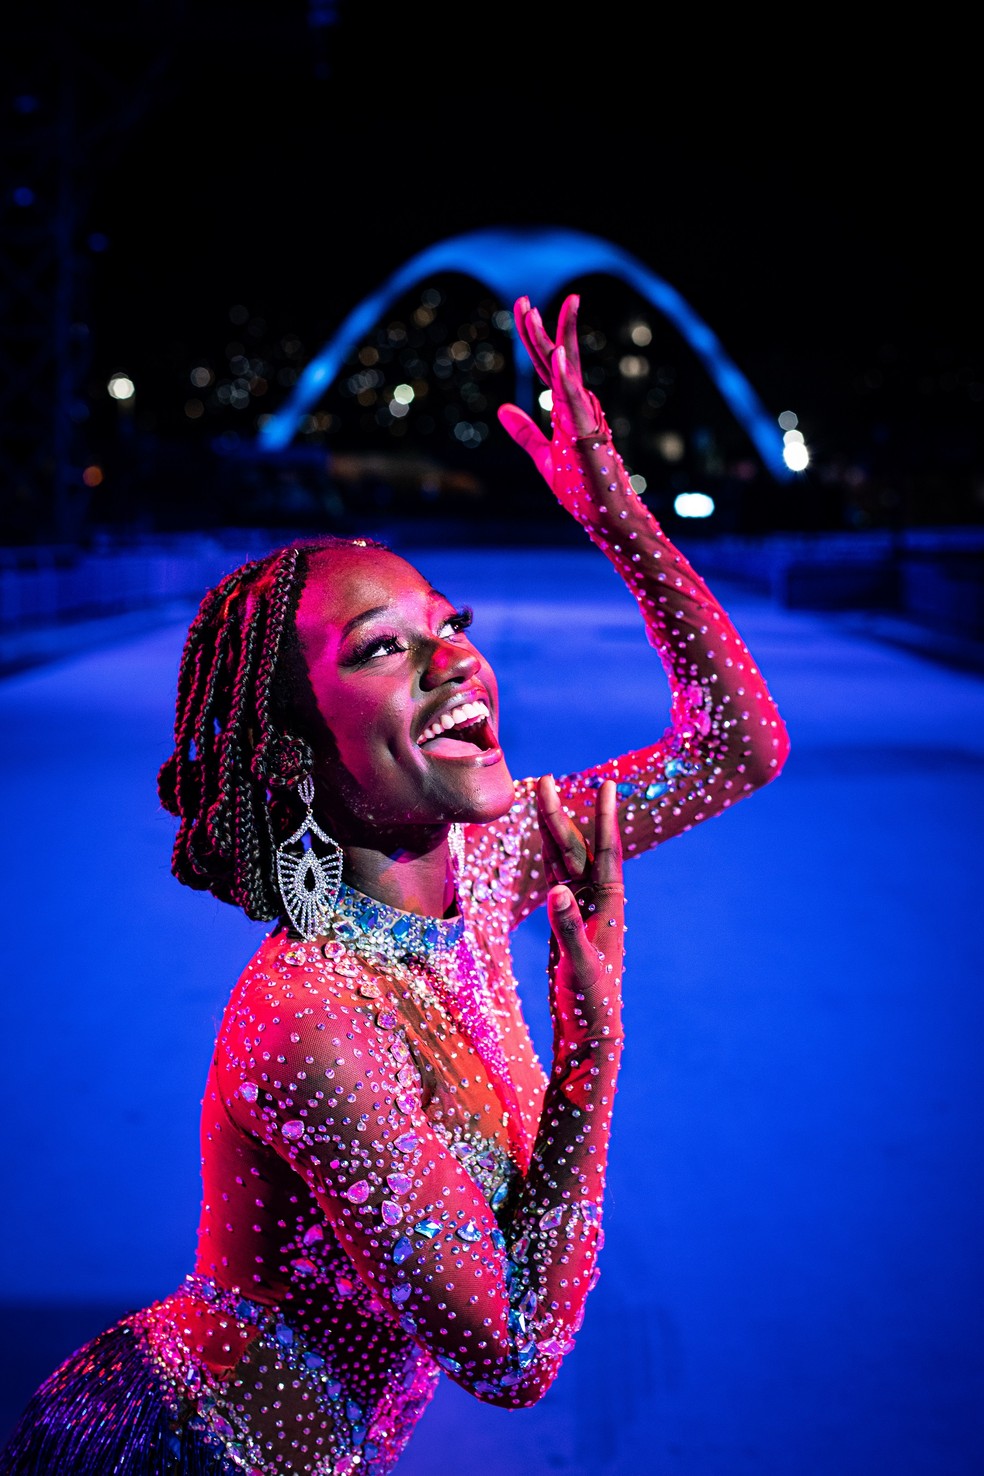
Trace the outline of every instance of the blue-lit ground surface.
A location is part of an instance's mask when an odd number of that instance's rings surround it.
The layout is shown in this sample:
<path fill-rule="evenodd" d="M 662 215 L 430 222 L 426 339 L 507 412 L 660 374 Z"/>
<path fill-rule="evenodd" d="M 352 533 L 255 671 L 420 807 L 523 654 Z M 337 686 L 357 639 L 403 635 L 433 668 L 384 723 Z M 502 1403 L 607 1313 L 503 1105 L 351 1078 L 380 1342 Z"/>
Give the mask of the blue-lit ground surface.
<path fill-rule="evenodd" d="M 628 868 L 627 1054 L 617 1110 L 603 1267 L 576 1350 L 541 1405 L 525 1413 L 489 1409 L 447 1383 L 418 1429 L 401 1476 L 627 1476 L 635 1472 L 717 1476 L 976 1476 L 984 1467 L 984 1166 L 984 974 L 980 926 L 984 681 L 850 633 L 832 618 L 780 611 L 743 591 L 720 592 L 766 672 L 792 732 L 793 757 L 776 785 Z M 0 683 L 6 924 L 1 1044 L 6 1128 L 0 1292 L 4 1305 L 3 1435 L 32 1387 L 74 1346 L 120 1313 L 171 1289 L 191 1265 L 198 1200 L 197 1112 L 214 1030 L 228 989 L 264 930 L 172 880 L 167 866 L 173 822 L 157 808 L 153 776 L 167 749 L 181 622 Z M 514 772 L 563 771 L 649 740 L 666 718 L 665 687 L 630 600 L 598 554 L 588 552 L 414 555 L 451 599 L 470 598 L 504 692 L 504 736 Z M 517 966 L 536 1039 L 544 1043 L 545 922 L 538 916 L 517 937 Z"/>

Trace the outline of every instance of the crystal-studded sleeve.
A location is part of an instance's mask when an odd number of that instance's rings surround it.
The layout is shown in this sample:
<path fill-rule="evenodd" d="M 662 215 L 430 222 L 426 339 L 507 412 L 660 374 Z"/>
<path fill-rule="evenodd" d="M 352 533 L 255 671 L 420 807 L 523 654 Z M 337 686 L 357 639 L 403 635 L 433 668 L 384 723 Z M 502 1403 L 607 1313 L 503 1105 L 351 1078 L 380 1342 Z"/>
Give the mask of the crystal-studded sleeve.
<path fill-rule="evenodd" d="M 363 999 L 354 983 L 336 976 L 315 947 L 295 945 L 261 955 L 240 1006 L 231 1012 L 220 1043 L 219 1066 L 223 1095 L 234 1121 L 289 1163 L 313 1193 L 354 1268 L 396 1321 L 458 1382 L 482 1400 L 507 1407 L 534 1403 L 552 1382 L 579 1326 L 600 1246 L 607 1143 L 620 1051 L 617 1020 L 608 1039 L 560 1037 L 529 1169 L 505 1198 L 486 1195 L 427 1121 L 419 1087 L 408 1079 L 398 1012 L 386 998 Z"/>
<path fill-rule="evenodd" d="M 642 852 L 723 811 L 778 776 L 788 754 L 788 733 L 754 658 L 719 602 L 635 493 L 599 408 L 600 432 L 593 438 L 571 442 L 555 427 L 552 444 L 554 491 L 619 573 L 639 605 L 650 643 L 658 654 L 671 691 L 670 723 L 657 742 L 580 772 L 556 777 L 562 802 L 591 842 L 593 809 L 589 797 L 607 777 L 617 781 L 619 821 L 626 858 Z M 543 901 L 546 894 L 535 809 L 535 778 L 517 783 L 515 805 L 497 828 L 509 845 L 513 919 L 518 922 Z"/>

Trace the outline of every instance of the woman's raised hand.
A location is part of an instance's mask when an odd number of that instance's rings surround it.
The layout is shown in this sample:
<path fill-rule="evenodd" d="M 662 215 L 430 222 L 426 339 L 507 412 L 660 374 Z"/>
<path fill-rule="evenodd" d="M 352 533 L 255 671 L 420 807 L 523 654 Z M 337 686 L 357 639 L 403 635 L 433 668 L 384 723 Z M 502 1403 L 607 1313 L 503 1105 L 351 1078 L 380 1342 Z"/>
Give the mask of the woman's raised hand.
<path fill-rule="evenodd" d="M 593 855 L 577 826 L 564 811 L 552 776 L 543 776 L 537 785 L 537 810 L 543 845 L 543 860 L 550 889 L 547 902 L 552 933 L 549 968 L 551 1009 L 556 1042 L 590 1039 L 621 1039 L 621 985 L 624 945 L 624 897 L 621 844 L 617 820 L 615 783 L 607 779 L 597 791 Z"/>
<path fill-rule="evenodd" d="M 599 430 L 602 420 L 599 403 L 583 383 L 577 332 L 578 295 L 569 295 L 563 302 L 558 317 L 556 340 L 552 340 L 544 327 L 539 310 L 531 305 L 528 297 L 519 297 L 513 309 L 518 333 L 542 382 L 551 390 L 554 422 L 569 439 L 576 440 L 591 436 Z M 505 430 L 530 457 L 552 490 L 556 490 L 550 441 L 526 412 L 511 403 L 499 408 L 498 417 Z"/>

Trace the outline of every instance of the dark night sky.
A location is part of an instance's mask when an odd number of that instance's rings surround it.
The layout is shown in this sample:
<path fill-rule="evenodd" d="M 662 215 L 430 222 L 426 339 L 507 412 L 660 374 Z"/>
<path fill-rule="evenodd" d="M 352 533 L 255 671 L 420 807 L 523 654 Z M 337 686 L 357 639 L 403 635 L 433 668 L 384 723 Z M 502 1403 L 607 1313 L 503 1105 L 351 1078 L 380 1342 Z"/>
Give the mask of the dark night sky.
<path fill-rule="evenodd" d="M 675 285 L 716 332 L 770 407 L 798 404 L 833 438 L 860 418 L 888 423 L 901 461 L 908 432 L 932 437 L 938 424 L 974 436 L 982 404 L 968 388 L 984 379 L 970 39 L 925 28 L 919 34 L 852 19 L 849 29 L 820 11 L 767 21 L 700 6 L 674 15 L 623 5 L 598 6 L 574 23 L 570 7 L 340 4 L 318 47 L 303 0 L 230 4 L 85 8 L 72 13 L 61 32 L 83 109 L 111 125 L 86 134 L 92 229 L 106 233 L 110 248 L 93 261 L 94 362 L 98 374 L 122 365 L 166 395 L 168 375 L 222 348 L 231 303 L 242 303 L 314 350 L 354 304 L 411 255 L 442 238 L 484 226 L 534 224 L 571 226 L 618 242 Z M 28 45 L 28 59 L 52 46 L 46 32 Z"/>

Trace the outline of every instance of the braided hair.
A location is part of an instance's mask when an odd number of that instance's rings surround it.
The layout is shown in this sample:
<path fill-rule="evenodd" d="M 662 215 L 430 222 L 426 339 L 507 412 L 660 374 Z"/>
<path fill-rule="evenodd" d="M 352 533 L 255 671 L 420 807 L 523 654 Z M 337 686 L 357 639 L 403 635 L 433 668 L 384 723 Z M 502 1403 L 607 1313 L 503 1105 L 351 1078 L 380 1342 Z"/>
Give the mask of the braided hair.
<path fill-rule="evenodd" d="M 329 536 L 290 544 L 233 571 L 204 596 L 185 642 L 178 674 L 173 753 L 159 769 L 158 792 L 163 806 L 180 820 L 170 866 L 179 881 L 239 907 L 253 920 L 272 920 L 282 913 L 282 904 L 275 880 L 275 850 L 281 829 L 282 798 L 313 770 L 312 734 L 324 733 L 296 629 L 296 611 L 312 555 L 338 546 L 387 547 L 375 539 Z"/>

